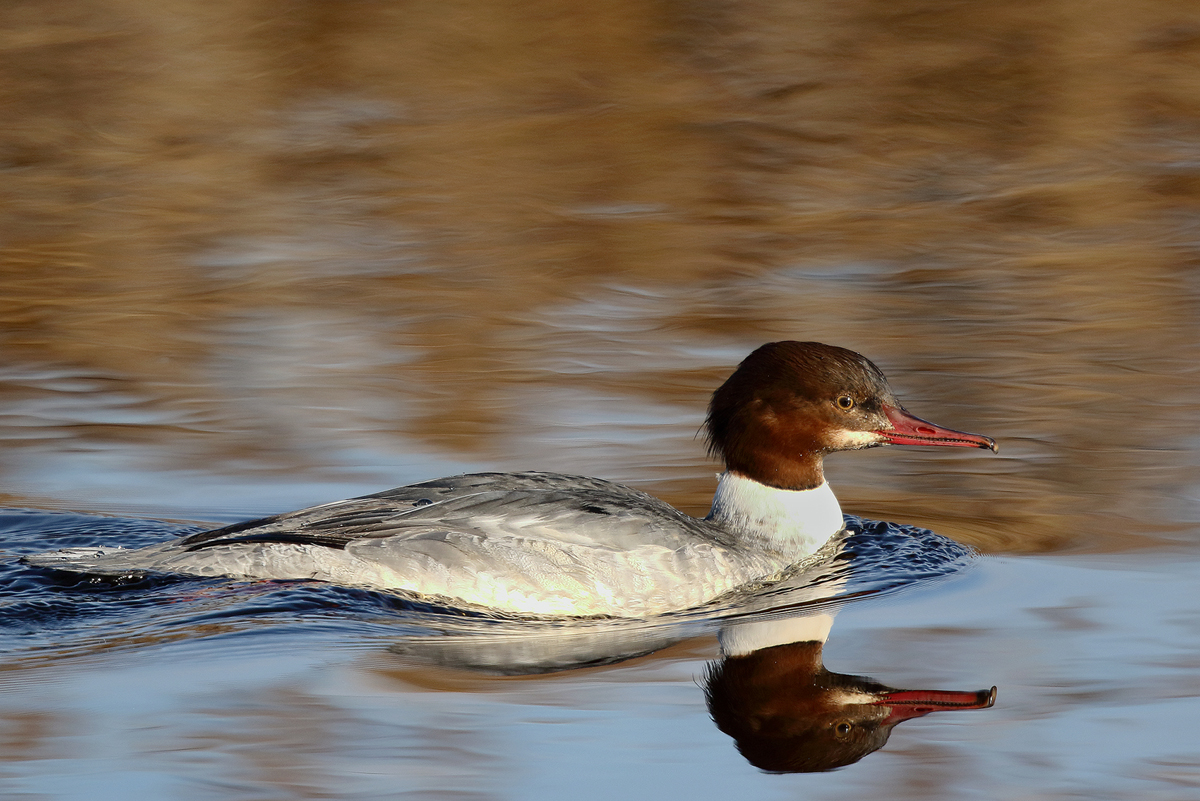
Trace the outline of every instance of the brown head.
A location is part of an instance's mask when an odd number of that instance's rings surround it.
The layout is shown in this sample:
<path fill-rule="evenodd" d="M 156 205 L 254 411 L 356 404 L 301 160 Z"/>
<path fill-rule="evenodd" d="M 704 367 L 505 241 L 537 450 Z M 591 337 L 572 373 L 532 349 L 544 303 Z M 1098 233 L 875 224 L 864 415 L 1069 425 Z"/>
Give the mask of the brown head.
<path fill-rule="evenodd" d="M 996 688 L 978 691 L 895 690 L 864 677 L 829 672 L 821 662 L 822 643 L 809 641 L 772 646 L 752 653 L 724 658 L 707 669 L 704 685 L 709 711 L 720 730 L 734 738 L 738 749 L 753 765 L 770 772 L 806 772 L 825 771 L 851 764 L 884 746 L 897 723 L 941 710 L 988 709 L 995 703 Z"/>
<path fill-rule="evenodd" d="M 997 449 L 993 439 L 933 425 L 906 412 L 889 388 L 882 372 L 864 356 L 843 348 L 812 342 L 785 341 L 765 344 L 749 355 L 711 398 L 706 422 L 711 452 L 724 460 L 727 470 L 777 488 L 806 490 L 823 482 L 822 457 L 828 453 L 891 444 L 949 446 Z"/>

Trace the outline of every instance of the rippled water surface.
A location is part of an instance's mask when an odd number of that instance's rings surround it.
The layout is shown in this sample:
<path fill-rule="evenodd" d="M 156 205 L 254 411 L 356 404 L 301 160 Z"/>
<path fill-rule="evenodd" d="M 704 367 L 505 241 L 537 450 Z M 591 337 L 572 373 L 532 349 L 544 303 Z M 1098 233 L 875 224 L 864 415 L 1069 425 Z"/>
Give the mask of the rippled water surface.
<path fill-rule="evenodd" d="M 0 795 L 20 799 L 567 798 L 1200 798 L 1200 755 L 1192 721 L 1200 712 L 1200 361 L 1200 14 L 1192 3 L 708 1 L 692 3 L 180 2 L 17 0 L 0 14 L 0 649 Z M 717 470 L 698 435 L 708 395 L 757 344 L 784 338 L 838 343 L 871 357 L 915 415 L 996 438 L 1000 454 L 891 448 L 831 456 L 826 471 L 846 510 L 865 521 L 826 561 L 800 569 L 784 586 L 694 613 L 648 622 L 533 623 L 468 616 L 379 593 L 311 584 L 155 577 L 119 582 L 86 580 L 20 565 L 19 555 L 62 547 L 159 542 L 180 533 L 464 471 L 541 469 L 594 475 L 642 488 L 696 515 L 705 513 Z M 852 754 L 804 733 L 837 688 L 866 692 L 865 675 L 890 688 L 998 692 L 993 708 L 936 712 L 899 723 L 878 750 Z M 830 772 L 788 774 L 746 731 L 786 731 L 809 769 L 860 758 Z M 741 688 L 731 718 L 715 685 Z"/>

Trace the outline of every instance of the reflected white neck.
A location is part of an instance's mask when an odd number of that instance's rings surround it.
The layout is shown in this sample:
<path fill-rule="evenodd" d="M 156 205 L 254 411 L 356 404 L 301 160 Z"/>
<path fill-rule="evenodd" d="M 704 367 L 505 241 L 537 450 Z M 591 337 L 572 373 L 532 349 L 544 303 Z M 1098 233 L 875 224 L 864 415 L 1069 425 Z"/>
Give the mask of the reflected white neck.
<path fill-rule="evenodd" d="M 834 621 L 833 613 L 820 613 L 811 615 L 762 620 L 728 625 L 719 632 L 719 642 L 724 656 L 735 656 L 748 654 L 769 647 L 785 644 L 814 641 L 825 643 Z"/>
<path fill-rule="evenodd" d="M 771 487 L 735 473 L 727 472 L 721 474 L 708 519 L 722 524 L 734 531 L 748 544 L 780 552 L 796 559 L 811 555 L 845 526 L 838 501 L 826 482 L 807 490 L 788 490 Z"/>

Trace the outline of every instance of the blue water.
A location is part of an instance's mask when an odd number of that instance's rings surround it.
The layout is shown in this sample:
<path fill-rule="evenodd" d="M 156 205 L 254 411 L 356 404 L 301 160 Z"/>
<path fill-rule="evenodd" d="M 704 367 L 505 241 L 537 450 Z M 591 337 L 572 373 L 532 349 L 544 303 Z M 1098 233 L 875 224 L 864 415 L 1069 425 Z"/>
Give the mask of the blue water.
<path fill-rule="evenodd" d="M 632 633 L 634 653 L 642 650 L 637 641 L 669 642 L 719 628 L 725 621 L 769 613 L 833 611 L 844 603 L 895 592 L 949 577 L 967 569 L 976 557 L 969 548 L 923 529 L 849 517 L 847 532 L 819 560 L 803 565 L 775 585 L 717 601 L 709 607 L 630 626 L 619 621 L 548 621 L 509 619 L 437 606 L 392 594 L 313 581 L 248 581 L 156 574 L 109 578 L 26 566 L 18 556 L 70 547 L 117 545 L 136 548 L 201 530 L 204 526 L 140 519 L 13 509 L 0 511 L 0 535 L 6 559 L 0 566 L 0 647 L 7 653 L 53 660 L 94 650 L 132 649 L 180 640 L 306 633 L 331 628 L 358 648 L 373 643 L 383 647 L 401 637 L 453 633 L 463 638 L 501 633 L 518 640 L 533 634 L 602 630 L 611 636 L 624 628 Z M 621 660 L 620 637 L 609 636 L 611 649 L 579 657 L 587 663 Z M 529 672 L 551 671 L 556 665 L 527 662 Z M 492 665 L 494 670 L 521 672 L 521 666 Z"/>
<path fill-rule="evenodd" d="M 0 639 L 7 655 L 0 685 L 6 758 L 0 765 L 5 797 L 26 798 L 301 798 L 473 797 L 515 799 L 654 797 L 670 792 L 694 797 L 837 798 L 852 793 L 896 797 L 996 798 L 1044 792 L 1045 797 L 1194 798 L 1196 769 L 1194 676 L 1200 620 L 1192 602 L 1197 562 L 1159 554 L 1112 557 L 983 557 L 924 530 L 867 524 L 847 541 L 839 557 L 811 568 L 788 589 L 657 624 L 538 624 L 488 620 L 409 603 L 381 593 L 302 582 L 264 582 L 162 577 L 124 584 L 89 580 L 6 561 L 0 579 Z M 791 605 L 787 614 L 836 613 L 824 663 L 834 672 L 869 675 L 893 686 L 972 690 L 999 685 L 997 706 L 989 710 L 942 712 L 900 724 L 885 747 L 850 768 L 821 774 L 772 775 L 752 767 L 710 720 L 699 682 L 719 652 L 714 633 L 738 616 L 772 618 L 771 608 Z M 11 509 L 0 520 L 9 553 L 110 542 L 143 544 L 194 529 L 191 525 Z M 598 664 L 605 653 L 620 662 L 535 675 L 547 653 L 562 669 L 577 654 Z"/>

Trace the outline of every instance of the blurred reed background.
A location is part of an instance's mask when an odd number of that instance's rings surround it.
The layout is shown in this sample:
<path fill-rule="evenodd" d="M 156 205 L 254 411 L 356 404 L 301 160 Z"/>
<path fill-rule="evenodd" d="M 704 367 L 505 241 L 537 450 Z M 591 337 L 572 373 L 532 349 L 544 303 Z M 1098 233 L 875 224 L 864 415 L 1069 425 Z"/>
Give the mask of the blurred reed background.
<path fill-rule="evenodd" d="M 750 349 L 769 339 L 817 339 L 860 350 L 881 365 L 910 410 L 933 421 L 997 437 L 1001 455 L 886 451 L 836 457 L 830 471 L 847 511 L 927 525 L 989 551 L 1124 550 L 1197 535 L 1197 257 L 1200 252 L 1200 9 L 1194 3 L 743 0 L 569 2 L 209 0 L 8 0 L 0 8 L 0 499 L 3 503 L 217 517 L 285 508 L 462 470 L 542 468 L 593 474 L 638 485 L 702 513 L 715 471 L 696 435 L 708 394 Z"/>

